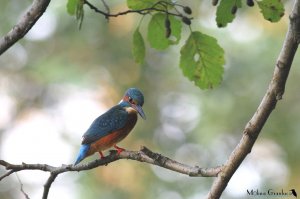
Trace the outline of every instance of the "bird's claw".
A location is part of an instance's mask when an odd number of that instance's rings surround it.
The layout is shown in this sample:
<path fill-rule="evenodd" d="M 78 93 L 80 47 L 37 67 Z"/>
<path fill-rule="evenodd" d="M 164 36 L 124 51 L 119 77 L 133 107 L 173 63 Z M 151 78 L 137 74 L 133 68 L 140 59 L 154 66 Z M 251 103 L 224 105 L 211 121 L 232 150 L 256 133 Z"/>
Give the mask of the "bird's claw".
<path fill-rule="evenodd" d="M 117 147 L 119 146 L 114 145 L 114 148 L 117 149 L 117 155 L 121 155 L 119 154 L 124 151 L 126 150 L 123 148 Z"/>

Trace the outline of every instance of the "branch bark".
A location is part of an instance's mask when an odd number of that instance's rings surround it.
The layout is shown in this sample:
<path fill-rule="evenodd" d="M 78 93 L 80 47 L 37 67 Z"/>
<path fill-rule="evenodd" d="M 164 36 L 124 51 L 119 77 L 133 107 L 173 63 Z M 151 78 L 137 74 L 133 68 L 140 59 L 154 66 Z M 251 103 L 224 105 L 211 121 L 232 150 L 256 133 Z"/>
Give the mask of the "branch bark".
<path fill-rule="evenodd" d="M 32 4 L 28 10 L 25 13 L 14 27 L 5 35 L 0 39 L 0 55 L 3 53 L 12 46 L 12 45 L 25 36 L 25 35 L 32 27 L 42 15 L 45 11 L 49 4 L 51 0 L 34 0 Z"/>
<path fill-rule="evenodd" d="M 197 166 L 191 166 L 178 162 L 160 154 L 153 152 L 146 147 L 142 147 L 140 151 L 124 151 L 118 155 L 117 155 L 116 151 L 110 151 L 111 153 L 103 159 L 98 159 L 91 162 L 85 164 L 73 165 L 63 165 L 59 167 L 55 167 L 50 165 L 44 164 L 29 164 L 23 163 L 18 165 L 9 163 L 3 160 L 0 160 L 0 165 L 4 166 L 8 172 L 1 176 L 0 177 L 0 181 L 7 177 L 11 174 L 19 171 L 26 170 L 38 170 L 48 172 L 50 172 L 50 175 L 46 182 L 44 186 L 43 199 L 47 199 L 50 188 L 52 184 L 55 180 L 58 175 L 65 172 L 74 171 L 78 171 L 89 170 L 101 166 L 105 166 L 110 163 L 122 159 L 127 159 L 134 160 L 151 164 L 159 166 L 173 171 L 187 175 L 191 177 L 216 177 L 221 170 L 222 170 L 223 166 L 219 166 L 212 168 L 201 168 Z"/>
<path fill-rule="evenodd" d="M 220 197 L 227 185 L 232 176 L 238 168 L 242 162 L 251 150 L 260 132 L 272 111 L 275 107 L 277 103 L 282 97 L 284 93 L 286 81 L 296 52 L 300 41 L 300 4 L 299 0 L 295 0 L 294 6 L 292 12 L 290 16 L 290 22 L 288 31 L 282 48 L 280 53 L 278 57 L 273 76 L 265 95 L 253 116 L 250 120 L 245 127 L 242 138 L 239 143 L 233 151 L 224 166 L 223 170 L 219 174 L 217 178 L 214 182 L 208 195 L 208 199 L 216 199 Z"/>

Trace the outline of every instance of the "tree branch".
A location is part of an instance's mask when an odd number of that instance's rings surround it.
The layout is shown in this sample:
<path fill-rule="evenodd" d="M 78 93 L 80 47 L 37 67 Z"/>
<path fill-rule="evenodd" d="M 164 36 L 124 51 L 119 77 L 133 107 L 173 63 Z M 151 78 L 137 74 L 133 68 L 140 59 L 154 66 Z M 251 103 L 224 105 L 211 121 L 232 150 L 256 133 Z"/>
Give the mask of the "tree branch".
<path fill-rule="evenodd" d="M 58 174 L 54 173 L 56 172 L 51 172 L 50 176 L 47 180 L 44 186 L 44 189 L 42 199 L 47 199 L 50 188 L 52 184 L 56 178 Z"/>
<path fill-rule="evenodd" d="M 12 174 L 12 173 L 16 172 L 16 171 L 12 169 L 13 170 L 11 170 L 7 172 L 1 176 L 0 177 L 0 181 L 5 178 Z M 1 159 L 0 161 L 2 161 Z M 1 164 L 1 163 L 0 162 L 0 164 Z"/>
<path fill-rule="evenodd" d="M 299 0 L 295 0 L 295 3 L 292 12 L 290 16 L 290 23 L 288 31 L 281 51 L 278 57 L 273 76 L 265 95 L 255 113 L 251 119 L 247 124 L 244 130 L 243 135 L 239 143 L 233 151 L 224 166 L 223 170 L 219 174 L 217 178 L 214 182 L 208 195 L 208 199 L 215 199 L 219 198 L 226 187 L 230 179 L 244 159 L 250 152 L 260 132 L 272 111 L 275 107 L 277 103 L 282 97 L 284 93 L 286 81 L 296 52 L 300 41 L 300 5 Z"/>
<path fill-rule="evenodd" d="M 219 166 L 211 168 L 201 168 L 198 166 L 191 166 L 178 162 L 160 154 L 153 152 L 147 148 L 143 146 L 140 151 L 122 151 L 119 155 L 114 151 L 110 151 L 109 155 L 102 159 L 98 159 L 85 164 L 73 165 L 63 165 L 59 167 L 56 167 L 45 164 L 28 164 L 24 163 L 20 164 L 12 164 L 7 162 L 3 160 L 0 160 L 0 165 L 4 166 L 6 170 L 9 170 L 9 172 L 2 176 L 1 175 L 0 181 L 7 177 L 12 173 L 24 170 L 38 170 L 48 172 L 50 172 L 50 175 L 46 182 L 44 186 L 43 199 L 47 199 L 50 188 L 52 184 L 58 175 L 65 172 L 74 171 L 78 171 L 89 170 L 100 166 L 104 166 L 112 162 L 122 159 L 127 159 L 134 160 L 151 164 L 159 166 L 173 171 L 187 175 L 193 177 L 216 177 L 221 170 L 222 170 L 223 166 Z"/>
<path fill-rule="evenodd" d="M 17 172 L 16 174 L 17 178 L 20 185 L 20 190 L 23 194 L 26 199 L 30 199 L 30 198 L 26 192 L 25 192 L 23 188 L 23 184 L 20 179 L 18 175 L 17 176 Z"/>
<path fill-rule="evenodd" d="M 132 13 L 137 13 L 143 15 L 149 14 L 153 11 L 155 11 L 160 12 L 179 17 L 183 17 L 185 16 L 178 11 L 176 12 L 178 13 L 169 12 L 168 9 L 161 9 L 156 7 L 159 5 L 164 5 L 166 4 L 182 6 L 183 5 L 181 5 L 170 3 L 163 1 L 159 1 L 152 6 L 152 7 L 136 10 L 128 10 L 120 12 L 113 14 L 108 11 L 109 12 L 105 12 L 99 9 L 88 1 L 89 0 L 84 0 L 84 4 L 86 4 L 89 8 L 93 10 L 97 13 L 104 15 L 107 19 L 110 17 L 116 17 Z M 193 18 L 187 17 L 188 18 L 191 20 Z M 107 10 L 107 4 L 105 7 L 106 7 Z"/>
<path fill-rule="evenodd" d="M 0 55 L 3 53 L 15 43 L 19 40 L 25 36 L 25 35 L 42 15 L 45 11 L 49 4 L 51 0 L 34 0 L 31 6 L 30 7 L 25 13 L 14 27 L 5 35 L 0 39 Z"/>

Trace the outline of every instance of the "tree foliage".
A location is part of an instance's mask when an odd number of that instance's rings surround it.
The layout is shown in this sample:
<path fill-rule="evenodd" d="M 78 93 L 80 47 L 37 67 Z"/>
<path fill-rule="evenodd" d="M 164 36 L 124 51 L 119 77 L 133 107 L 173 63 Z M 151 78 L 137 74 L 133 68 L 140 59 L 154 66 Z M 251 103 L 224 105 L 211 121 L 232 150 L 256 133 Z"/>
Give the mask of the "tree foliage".
<path fill-rule="evenodd" d="M 143 1 L 137 0 L 127 0 L 127 7 L 143 15 L 150 14 L 150 21 L 148 25 L 147 39 L 151 47 L 158 50 L 165 50 L 171 45 L 177 45 L 181 39 L 181 35 L 183 30 L 182 25 L 188 25 L 190 30 L 190 34 L 186 40 L 185 44 L 182 48 L 180 58 L 180 67 L 187 78 L 195 83 L 195 85 L 202 89 L 214 88 L 221 83 L 224 70 L 224 50 L 220 47 L 212 36 L 208 36 L 200 31 L 194 32 L 191 26 L 191 19 L 192 9 L 185 5 L 177 4 L 167 0 L 162 1 L 154 0 L 147 0 Z M 241 8 L 245 4 L 251 7 L 255 4 L 252 0 L 242 3 L 242 0 L 221 0 L 218 5 L 218 0 L 212 3 L 217 6 L 216 13 L 216 23 L 218 27 L 225 27 L 235 19 L 237 10 Z M 276 0 L 261 0 L 263 1 L 256 1 L 264 18 L 272 22 L 277 22 L 284 14 L 283 2 Z M 133 35 L 133 56 L 136 62 L 142 64 L 146 51 L 143 36 L 137 28 Z M 67 7 L 68 14 L 75 15 L 81 26 L 83 18 L 83 4 L 88 1 L 80 0 L 68 0 Z M 106 17 L 110 17 L 110 13 L 103 13 Z"/>

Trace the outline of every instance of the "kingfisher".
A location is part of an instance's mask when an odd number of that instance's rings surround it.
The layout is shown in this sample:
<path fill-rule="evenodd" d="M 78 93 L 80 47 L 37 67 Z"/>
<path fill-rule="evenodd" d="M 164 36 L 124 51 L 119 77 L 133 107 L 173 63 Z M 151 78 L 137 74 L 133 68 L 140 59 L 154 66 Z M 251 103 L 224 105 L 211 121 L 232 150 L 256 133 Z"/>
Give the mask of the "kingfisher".
<path fill-rule="evenodd" d="M 144 101 L 144 97 L 142 93 L 139 89 L 135 88 L 129 88 L 119 103 L 111 108 L 106 112 L 95 119 L 87 130 L 82 137 L 82 141 L 78 156 L 74 164 L 75 165 L 81 162 L 85 158 L 98 152 L 101 158 L 104 158 L 103 151 L 109 148 L 113 147 L 117 149 L 117 154 L 119 154 L 126 149 L 124 149 L 117 146 L 116 144 L 122 140 L 128 135 L 135 125 L 138 118 L 138 113 L 145 121 L 146 117 L 142 108 Z"/>

